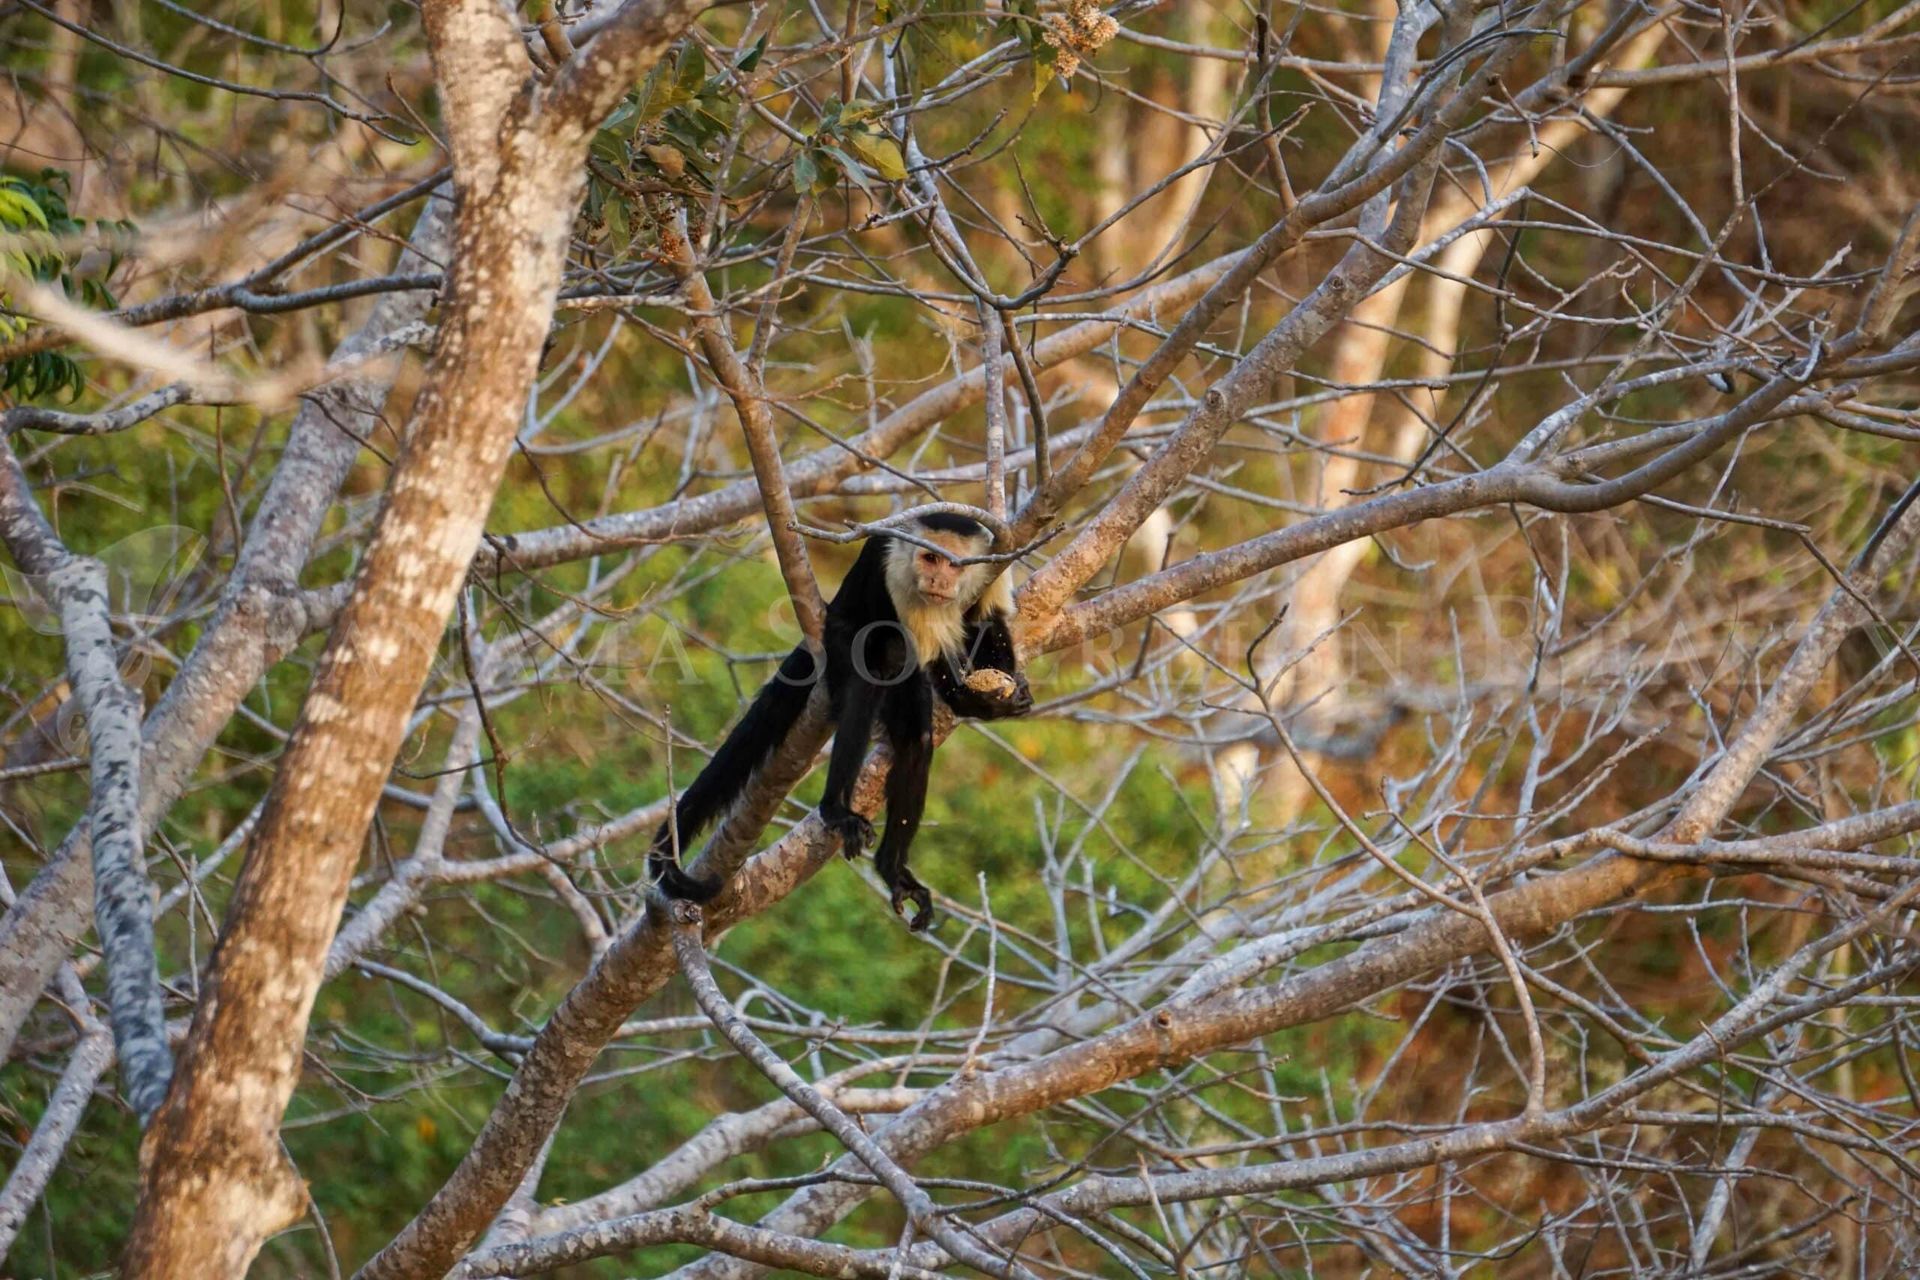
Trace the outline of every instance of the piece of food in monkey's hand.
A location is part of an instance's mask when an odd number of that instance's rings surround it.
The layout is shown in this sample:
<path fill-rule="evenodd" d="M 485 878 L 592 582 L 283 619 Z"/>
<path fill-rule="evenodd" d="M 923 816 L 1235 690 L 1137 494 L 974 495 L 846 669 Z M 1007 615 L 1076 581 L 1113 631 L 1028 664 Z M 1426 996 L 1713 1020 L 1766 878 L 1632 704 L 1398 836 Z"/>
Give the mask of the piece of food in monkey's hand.
<path fill-rule="evenodd" d="M 1018 692 L 1018 685 L 1014 677 L 1006 672 L 991 668 L 983 668 L 969 673 L 965 679 L 966 686 L 977 693 L 1004 700 L 1012 697 Z"/>

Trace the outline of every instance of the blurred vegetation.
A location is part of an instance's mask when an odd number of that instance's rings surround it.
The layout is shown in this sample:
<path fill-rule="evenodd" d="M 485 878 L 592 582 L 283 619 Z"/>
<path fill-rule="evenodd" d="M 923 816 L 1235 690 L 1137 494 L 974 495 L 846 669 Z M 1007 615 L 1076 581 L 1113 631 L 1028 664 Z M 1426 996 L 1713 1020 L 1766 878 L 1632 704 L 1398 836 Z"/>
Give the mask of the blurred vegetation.
<path fill-rule="evenodd" d="M 1033 686 L 1061 715 L 959 731 L 942 749 L 916 865 L 958 907 L 989 906 L 1012 938 L 1057 927 L 1035 869 L 1074 841 L 1100 874 L 1064 928 L 1084 952 L 1129 933 L 1137 904 L 1161 902 L 1217 828 L 1206 763 L 1169 729 L 1081 714 L 1073 698 L 1102 672 L 1079 651 L 1039 659 Z M 606 695 L 630 697 L 697 742 L 714 743 L 793 638 L 783 587 L 759 529 L 745 523 L 724 541 L 650 548 L 606 604 L 638 619 L 589 664 L 595 682 L 549 683 L 494 713 L 507 761 L 505 808 L 546 840 L 658 798 L 670 782 L 662 735 Z M 90 44 L 74 56 L 91 111 L 80 131 L 119 175 L 114 207 L 94 209 L 57 169 L 0 176 L 0 229 L 37 233 L 9 261 L 97 309 L 226 277 L 241 248 L 212 239 L 175 261 L 72 263 L 54 245 L 103 222 L 158 235 L 193 206 L 270 200 L 301 155 L 417 176 L 436 162 L 429 142 L 340 141 L 354 125 L 175 78 L 152 80 Z M 385 1242 L 447 1177 L 500 1092 L 505 1073 L 446 1012 L 413 993 L 349 972 L 321 991 L 312 1034 L 317 1057 L 290 1114 L 286 1141 L 348 1266 Z M 49 517 L 75 550 L 107 556 L 160 524 L 194 536 L 192 565 L 132 542 L 122 567 L 129 597 L 165 590 L 134 655 L 151 706 L 204 623 L 287 429 L 284 417 L 201 407 L 109 439 L 35 440 L 20 449 Z M 857 222 L 865 188 L 902 178 L 905 162 L 866 104 L 826 98 L 782 181 L 737 191 L 725 167 L 742 111 L 736 83 L 770 53 L 764 43 L 728 69 L 689 44 L 638 87 L 603 127 L 580 231 L 607 268 L 651 254 L 647 198 L 699 210 L 717 188 L 735 212 L 740 257 L 719 272 L 733 290 L 765 279 L 766 263 L 748 252 L 808 194 L 828 218 Z M 696 459 L 685 477 L 678 448 L 547 450 L 515 461 L 488 523 L 499 534 L 654 504 L 743 475 L 745 461 L 727 411 L 684 413 L 695 390 L 683 352 L 640 325 L 564 314 L 545 376 L 599 365 L 540 438 L 555 447 L 681 411 L 663 430 Z M 1103 112 L 1143 127 L 1190 71 L 1185 58 L 1165 48 L 1118 42 L 1098 55 L 1099 77 L 1060 82 L 1050 61 L 915 123 L 925 153 L 952 156 L 990 133 L 992 162 L 958 167 L 977 198 L 1069 236 L 1096 222 Z M 981 1015 L 982 984 L 897 925 L 865 873 L 835 862 L 782 905 L 729 934 L 718 959 L 832 1023 L 967 1028 Z M 1362 568 L 1352 591 L 1391 618 L 1353 674 L 1357 686 L 1512 684 L 1511 648 L 1457 649 L 1451 634 L 1501 584 L 1528 584 L 1536 549 L 1505 512 L 1400 533 Z M 774 1096 L 752 1070 L 685 1037 L 620 1043 L 573 1105 L 540 1198 L 571 1201 L 618 1182 L 725 1110 Z M 497 1029 L 531 1032 L 591 961 L 572 915 L 533 878 L 446 891 L 388 940 Z M 836 435 L 865 425 L 865 380 L 895 405 L 951 372 L 947 334 L 911 299 L 813 288 L 793 300 L 770 366 L 810 374 L 794 416 Z M 1882 245 L 1890 211 L 1911 197 L 1912 100 L 1838 103 L 1832 83 L 1782 71 L 1744 85 L 1750 108 L 1841 175 L 1876 175 L 1886 191 L 1836 183 L 1821 199 L 1774 200 L 1764 225 L 1773 257 L 1798 263 L 1830 240 L 1832 206 L 1846 205 Z M 1777 439 L 1739 456 L 1726 482 L 1797 519 L 1838 560 L 1906 482 L 1899 443 L 1852 433 Z M 151 845 L 165 892 L 263 797 L 322 639 L 311 637 L 257 687 Z M 99 1099 L 8 1265 L 10 1275 L 73 1276 L 109 1271 L 131 1207 L 138 1132 L 127 1113 Z M 1787 530 L 1722 524 L 1695 548 L 1691 569 L 1726 612 L 1701 633 L 1726 640 L 1736 618 L 1798 618 L 1820 573 Z M 60 641 L 13 574 L 0 627 L 13 757 L 59 758 L 84 748 L 63 692 Z M 1666 552 L 1695 535 L 1686 513 L 1645 508 L 1570 520 L 1572 598 L 1590 623 L 1667 571 Z M 1694 701 L 1701 672 L 1737 655 L 1702 651 L 1651 676 L 1643 695 L 1674 727 L 1569 820 L 1590 823 L 1626 815 L 1685 780 L 1695 742 L 1736 708 Z M 984 1131 L 928 1160 L 923 1171 L 1022 1186 L 1077 1160 L 1128 1169 L 1133 1158 L 1099 1122 L 1052 1116 Z M 1273 1090 L 1335 1120 L 1400 1035 L 1396 1022 L 1354 1016 L 1269 1037 Z M 1722 90 L 1702 83 L 1633 95 L 1616 119 L 1711 223 L 1726 211 L 1726 150 L 1701 136 Z M 1649 917 L 1609 917 L 1582 928 L 1609 937 L 1610 978 L 1683 1025 L 1711 994 L 1699 958 L 1740 942 Z M 1589 137 L 1538 189 L 1646 239 L 1685 243 L 1688 228 L 1648 178 Z M 226 13 L 253 35 L 279 42 L 391 22 L 385 50 L 395 92 L 426 105 L 426 69 L 411 7 L 350 2 L 338 8 L 275 2 Z M 83 811 L 84 771 L 3 784 L 5 873 L 17 890 Z M 1541 370 L 1505 381 L 1476 440 L 1507 443 L 1560 398 L 1590 333 L 1552 331 L 1532 354 Z M 914 72 L 928 84 L 999 37 L 969 6 L 893 2 L 872 20 L 931 15 L 907 29 Z M 246 321 L 219 353 L 287 360 L 328 349 L 368 304 Z M 48 1018 L 0 1075 L 6 1140 L 29 1138 L 68 1043 Z M 124 376 L 60 350 L 5 363 L 0 392 L 104 402 Z M 344 581 L 383 483 L 383 460 L 364 451 L 306 584 Z M 1191 495 L 1174 512 L 1173 559 L 1273 528 L 1274 508 Z M 1299 499 L 1309 466 L 1251 430 L 1229 437 L 1214 474 L 1277 499 Z M 1390 732 L 1376 760 L 1329 773 L 1343 804 L 1378 807 L 1379 777 L 1414 775 L 1434 748 L 1419 714 Z M 141 37 L 189 71 L 234 76 L 235 49 L 164 9 L 140 5 Z M 1199 255 L 1245 243 L 1272 221 L 1273 207 L 1223 179 L 1198 210 Z M 1593 241 L 1537 234 L 1526 245 L 1527 290 L 1575 289 L 1605 266 Z M 195 909 L 161 922 L 170 973 L 207 953 L 231 878 L 220 874 Z M 1284 261 L 1244 317 L 1257 334 L 1341 248 L 1321 242 Z M 11 69 L 33 88 L 58 54 L 55 28 L 18 11 L 1 19 Z M 1515 802 L 1523 760 L 1488 743 L 1457 788 L 1492 813 Z M 1287 144 L 1304 186 L 1346 142 L 1329 111 L 1309 115 Z M 835 1149 L 817 1135 L 729 1165 L 735 1177 L 804 1174 Z M 607 567 L 581 562 L 541 572 L 514 604 L 538 618 Z M 257 1275 L 325 1274 L 319 1233 L 303 1227 L 272 1243 Z M 1419 1040 L 1425 1070 L 1446 1071 L 1470 1037 L 1471 1014 L 1448 1010 Z M 1297 24 L 1290 49 L 1306 57 L 1349 57 L 1354 26 L 1316 14 Z M 921 465 L 977 461 L 978 413 L 946 423 Z M 1293 829 L 1241 833 L 1307 860 L 1323 846 L 1327 814 L 1315 809 Z M 898 1239 L 893 1205 L 877 1200 L 832 1235 L 868 1247 Z M 385 269 L 393 247 L 372 236 L 300 287 Z M 368 869 L 410 842 L 419 811 L 392 803 L 381 814 Z M 579 1275 L 659 1274 L 693 1254 L 667 1249 L 578 1269 Z M 437 770 L 448 735 L 441 721 L 407 744 L 401 770 Z M 1621 419 L 1668 416 L 1698 390 L 1674 387 L 1630 400 Z M 1920 743 L 1908 728 L 1873 749 L 1910 786 Z M 639 877 L 642 839 L 601 851 L 610 883 Z M 455 858 L 494 851 L 486 826 L 467 814 L 447 850 Z M 986 935 L 948 913 L 940 937 L 983 960 Z M 1492 298 L 1474 297 L 1462 332 L 1497 335 Z M 1277 76 L 1282 106 L 1320 95 L 1308 75 Z M 813 521 L 884 509 L 873 500 L 812 504 Z M 691 1000 L 672 986 L 636 1017 L 691 1013 Z M 985 264 L 1000 287 L 1023 287 L 1023 265 L 1004 254 Z M 1087 260 L 1068 279 L 1081 288 L 1131 269 Z M 1324 349 L 1302 362 L 1297 395 L 1330 373 Z M 1808 33 L 1848 7 L 1833 2 L 1794 11 Z M 1031 53 L 1050 49 L 1016 18 L 1035 7 L 1011 3 L 1007 19 Z M 1886 1063 L 1862 1062 L 1863 1090 L 1895 1086 Z M 815 548 L 825 584 L 848 562 L 844 550 Z M 1616 335 L 1633 335 L 1632 298 L 1611 300 Z M 897 227 L 872 233 L 875 253 L 905 252 Z M 1728 315 L 1740 302 L 1708 283 L 1702 304 Z M 1167 34 L 1172 14 L 1129 17 L 1132 29 Z M 1104 660 L 1123 667 L 1139 637 L 1112 639 Z M 1757 188 L 1780 157 L 1757 153 L 1746 181 Z M 1393 1013 L 1416 1015 L 1433 993 L 1406 991 Z M 817 795 L 817 776 L 785 808 L 789 822 Z M 679 330 L 670 308 L 641 308 L 648 324 Z M 1097 823 L 1087 816 L 1125 772 L 1118 798 Z M 1400 343 L 1387 375 L 1411 369 L 1414 344 Z M 1215 38 L 1245 39 L 1221 5 Z M 1223 1075 L 1250 1069 L 1244 1054 L 1209 1063 Z M 673 775 L 684 782 L 695 762 L 676 746 Z M 1126 698 L 1104 695 L 1096 705 L 1125 718 Z M 1420 331 L 1418 293 L 1400 327 Z M 0 342 L 26 329 L 0 315 Z"/>

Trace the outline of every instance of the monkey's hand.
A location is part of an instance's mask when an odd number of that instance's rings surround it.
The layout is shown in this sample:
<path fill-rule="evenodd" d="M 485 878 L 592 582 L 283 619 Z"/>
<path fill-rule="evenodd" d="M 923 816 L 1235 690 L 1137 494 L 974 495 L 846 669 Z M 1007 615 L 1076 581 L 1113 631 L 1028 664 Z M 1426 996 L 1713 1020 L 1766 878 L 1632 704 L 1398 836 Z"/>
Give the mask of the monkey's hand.
<path fill-rule="evenodd" d="M 891 886 L 891 906 L 896 915 L 903 914 L 903 907 L 911 901 L 916 911 L 907 924 L 911 932 L 924 932 L 932 922 L 933 912 L 930 890 L 903 868 L 897 882 Z"/>
<path fill-rule="evenodd" d="M 1024 674 L 1006 672 L 992 668 L 984 668 L 969 673 L 963 682 L 967 692 L 967 706 L 961 712 L 977 719 L 995 719 L 1021 716 L 1031 711 L 1033 700 L 1029 684 Z"/>
<path fill-rule="evenodd" d="M 820 814 L 827 831 L 841 840 L 843 856 L 850 861 L 854 861 L 875 838 L 874 828 L 869 820 L 856 812 L 828 803 L 820 805 Z"/>
<path fill-rule="evenodd" d="M 1015 673 L 1012 678 L 1015 686 L 1013 692 L 1005 698 L 1007 705 L 1006 716 L 1024 716 L 1032 710 L 1034 702 L 1029 683 L 1024 674 Z"/>

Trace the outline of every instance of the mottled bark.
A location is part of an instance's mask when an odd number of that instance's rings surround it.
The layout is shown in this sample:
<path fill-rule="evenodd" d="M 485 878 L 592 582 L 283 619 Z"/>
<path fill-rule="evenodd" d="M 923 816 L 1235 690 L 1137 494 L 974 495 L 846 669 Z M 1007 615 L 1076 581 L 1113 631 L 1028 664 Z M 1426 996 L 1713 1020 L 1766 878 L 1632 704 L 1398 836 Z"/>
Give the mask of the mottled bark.
<path fill-rule="evenodd" d="M 301 1212 L 305 1192 L 279 1152 L 278 1122 L 296 1081 L 304 1030 L 363 837 L 498 483 L 546 324 L 577 186 L 533 163 L 492 190 L 461 189 L 448 300 L 440 343 L 410 423 L 375 537 L 318 670 L 240 876 L 182 1061 L 182 1073 L 148 1140 L 141 1201 L 128 1256 L 128 1275 L 242 1274 L 262 1241 Z M 549 186 L 535 202 L 513 187 L 535 181 Z"/>
<path fill-rule="evenodd" d="M 144 1124 L 163 1099 L 173 1069 L 159 987 L 152 909 L 153 888 L 143 863 L 144 832 L 139 818 L 141 702 L 121 679 L 109 618 L 108 580 L 104 567 L 90 558 L 75 557 L 48 576 L 47 584 L 61 616 L 68 652 L 68 669 L 88 724 L 91 783 L 89 826 L 95 881 L 95 924 L 107 962 L 107 1002 L 126 1096 Z"/>
<path fill-rule="evenodd" d="M 280 1152 L 279 1123 L 297 1080 L 305 1029 L 362 841 L 502 475 L 552 313 L 570 228 L 583 188 L 582 150 L 591 130 L 637 71 L 686 26 L 697 6 L 629 4 L 545 95 L 537 90 L 509 17 L 485 0 L 425 5 L 423 12 L 448 119 L 458 202 L 439 342 L 410 418 L 381 514 L 350 598 L 334 626 L 243 866 L 182 1058 L 180 1073 L 143 1147 L 143 1180 L 126 1266 L 129 1277 L 241 1276 L 265 1239 L 301 1212 L 306 1192 Z"/>

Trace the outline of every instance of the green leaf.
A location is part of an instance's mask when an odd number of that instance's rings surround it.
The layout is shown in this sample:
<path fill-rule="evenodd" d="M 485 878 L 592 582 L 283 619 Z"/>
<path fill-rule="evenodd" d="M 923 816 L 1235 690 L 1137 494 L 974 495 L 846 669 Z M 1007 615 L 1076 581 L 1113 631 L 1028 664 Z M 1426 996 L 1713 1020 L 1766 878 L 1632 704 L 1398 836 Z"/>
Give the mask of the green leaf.
<path fill-rule="evenodd" d="M 610 243 L 616 251 L 624 252 L 631 244 L 631 233 L 626 202 L 621 197 L 607 201 L 604 212 Z"/>
<path fill-rule="evenodd" d="M 800 194 L 808 194 L 818 189 L 820 177 L 819 166 L 810 150 L 802 149 L 797 152 L 794 159 L 792 178 L 795 191 Z"/>
<path fill-rule="evenodd" d="M 848 177 L 865 192 L 870 196 L 873 194 L 871 186 L 862 172 L 861 167 L 852 157 L 838 147 L 829 146 L 825 148 L 826 154 L 837 160 Z"/>
<path fill-rule="evenodd" d="M 908 173 L 900 147 L 892 138 L 884 134 L 865 132 L 850 132 L 846 137 L 847 144 L 867 165 L 887 181 L 905 181 Z"/>
<path fill-rule="evenodd" d="M 643 81 L 637 93 L 640 118 L 643 123 L 650 124 L 657 121 L 672 109 L 692 99 L 692 91 L 682 90 L 678 84 L 668 78 L 663 65 L 656 65 L 654 69 Z"/>
<path fill-rule="evenodd" d="M 1036 53 L 1032 60 L 1033 81 L 1030 105 L 1038 104 L 1054 76 L 1051 59 L 1043 59 Z"/>
<path fill-rule="evenodd" d="M 51 284 L 93 310 L 111 310 L 116 304 L 104 277 L 119 265 L 119 246 L 109 239 L 106 271 L 91 263 L 85 275 L 76 270 L 77 259 L 70 259 L 61 238 L 116 231 L 121 240 L 132 235 L 133 225 L 127 222 L 89 221 L 72 218 L 66 202 L 67 176 L 61 171 L 46 168 L 35 178 L 0 173 L 0 229 L 9 232 L 6 247 L 0 249 L 0 275 L 7 271 Z M 0 363 L 0 390 L 28 398 L 64 393 L 70 400 L 84 391 L 85 381 L 79 366 L 69 357 L 52 351 Z M 10 339 L 31 331 L 35 324 L 30 318 L 5 314 L 8 299 L 0 292 L 0 338 Z"/>
<path fill-rule="evenodd" d="M 676 70 L 675 88 L 689 99 L 698 93 L 707 77 L 708 69 L 703 51 L 696 43 L 683 46 Z"/>
<path fill-rule="evenodd" d="M 47 215 L 36 201 L 22 189 L 9 183 L 0 186 L 0 220 L 15 228 L 32 226 L 44 231 L 51 230 Z"/>
<path fill-rule="evenodd" d="M 616 169 L 625 167 L 628 159 L 627 146 L 623 138 L 613 131 L 603 129 L 595 134 L 590 146 L 590 155 Z"/>
<path fill-rule="evenodd" d="M 629 94 L 601 124 L 601 132 L 613 132 L 637 117 L 639 108 L 633 97 Z"/>
<path fill-rule="evenodd" d="M 980 37 L 984 25 L 977 16 L 981 8 L 975 0 L 925 0 L 913 34 L 920 38 L 931 37 L 931 43 L 952 63 L 962 63 L 981 52 L 983 47 Z"/>
<path fill-rule="evenodd" d="M 743 73 L 750 73 L 755 69 L 761 60 L 768 45 L 769 33 L 764 33 L 749 51 L 736 63 L 736 70 Z"/>

